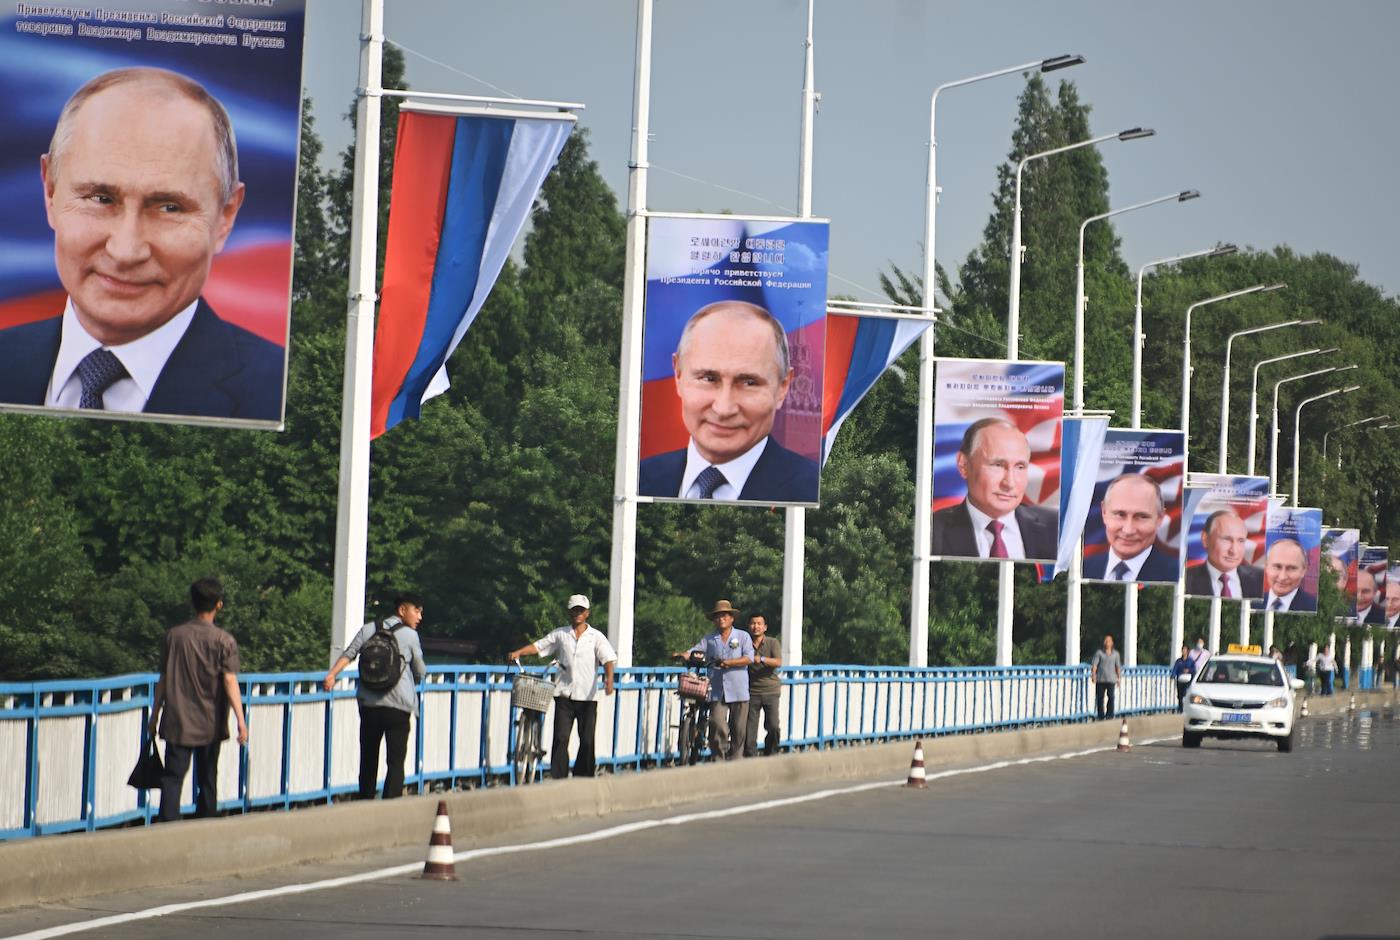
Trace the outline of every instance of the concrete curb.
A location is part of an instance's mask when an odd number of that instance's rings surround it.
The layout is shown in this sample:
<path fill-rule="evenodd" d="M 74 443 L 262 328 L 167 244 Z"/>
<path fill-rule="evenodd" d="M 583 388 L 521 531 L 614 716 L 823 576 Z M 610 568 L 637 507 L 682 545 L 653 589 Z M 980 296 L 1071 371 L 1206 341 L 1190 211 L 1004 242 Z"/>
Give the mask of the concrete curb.
<path fill-rule="evenodd" d="M 912 739 L 886 743 L 801 752 L 729 763 L 652 770 L 534 787 L 494 788 L 429 794 L 392 801 L 356 802 L 119 830 L 48 836 L 0 845 L 0 910 L 93 895 L 237 876 L 414 844 L 427 845 L 439 799 L 447 802 L 456 848 L 471 847 L 523 826 L 562 820 L 599 819 L 610 814 L 668 808 L 720 796 L 742 797 L 816 783 L 904 777 L 913 755 Z M 1119 724 L 1117 720 L 924 738 L 925 763 L 930 774 L 941 768 L 1117 744 Z M 1180 717 L 1170 713 L 1128 719 L 1133 741 L 1179 733 Z M 1314 716 L 1346 712 L 1349 692 L 1309 700 Z M 1395 692 L 1357 693 L 1358 708 L 1394 703 Z"/>

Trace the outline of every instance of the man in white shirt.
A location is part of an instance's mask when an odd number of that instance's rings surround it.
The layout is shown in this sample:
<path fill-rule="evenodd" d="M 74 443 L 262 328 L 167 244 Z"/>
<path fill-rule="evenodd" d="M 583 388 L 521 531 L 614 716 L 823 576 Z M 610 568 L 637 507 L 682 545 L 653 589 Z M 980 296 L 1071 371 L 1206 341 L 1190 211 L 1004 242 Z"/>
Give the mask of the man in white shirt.
<path fill-rule="evenodd" d="M 939 556 L 1018 560 L 1054 560 L 1058 551 L 1058 511 L 1023 502 L 1029 475 L 1031 451 L 1025 435 L 1008 419 L 998 416 L 976 420 L 966 429 L 956 456 L 958 472 L 966 481 L 966 497 L 962 502 L 934 512 L 932 523 L 932 553 Z"/>
<path fill-rule="evenodd" d="M 1301 587 L 1307 570 L 1306 554 L 1300 543 L 1293 539 L 1281 538 L 1268 548 L 1265 561 L 1267 592 L 1263 602 L 1264 609 L 1279 612 L 1316 612 L 1317 607 L 1316 596 Z"/>
<path fill-rule="evenodd" d="M 569 773 L 568 749 L 575 722 L 577 722 L 579 743 L 573 773 L 577 777 L 590 777 L 595 775 L 595 747 L 597 668 L 603 666 L 605 695 L 614 694 L 614 669 L 617 656 L 607 637 L 587 623 L 591 605 L 586 595 L 574 594 L 568 600 L 569 624 L 556 629 L 543 638 L 508 654 L 508 661 L 516 661 L 523 655 L 554 656 L 560 672 L 555 686 L 553 740 L 550 756 L 552 779 L 565 779 Z"/>
<path fill-rule="evenodd" d="M 94 77 L 75 93 L 59 115 L 50 149 L 40 162 L 47 222 L 53 230 L 55 266 L 68 298 L 62 314 L 0 331 L 0 402 L 57 408 L 270 420 L 280 419 L 285 356 L 281 347 L 219 317 L 201 295 L 214 256 L 224 248 L 244 199 L 245 185 L 238 180 L 237 149 L 227 112 L 201 85 L 182 75 L 156 68 L 122 68 Z"/>
<path fill-rule="evenodd" d="M 1222 509 L 1210 514 L 1203 529 L 1202 540 L 1207 556 L 1205 564 L 1188 569 L 1185 581 L 1185 590 L 1188 595 L 1240 600 L 1261 598 L 1263 594 L 1263 570 L 1257 566 L 1243 564 L 1248 543 L 1247 529 L 1243 520 L 1231 509 Z"/>
<path fill-rule="evenodd" d="M 1084 578 L 1124 581 L 1175 582 L 1179 575 L 1179 559 L 1156 549 L 1157 533 L 1166 514 L 1159 483 L 1142 473 L 1128 472 L 1114 479 L 1106 489 L 1100 506 L 1110 551 L 1083 559 Z"/>

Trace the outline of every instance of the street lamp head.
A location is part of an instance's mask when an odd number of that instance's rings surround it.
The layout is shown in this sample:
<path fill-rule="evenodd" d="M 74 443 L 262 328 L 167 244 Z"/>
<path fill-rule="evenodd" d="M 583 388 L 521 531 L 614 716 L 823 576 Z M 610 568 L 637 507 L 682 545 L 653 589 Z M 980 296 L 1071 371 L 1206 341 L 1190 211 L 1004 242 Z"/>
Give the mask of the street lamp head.
<path fill-rule="evenodd" d="M 1270 292 L 1287 288 L 1286 283 L 1282 282 L 1272 284 L 1268 285 L 1261 288 L 1260 292 Z"/>
<path fill-rule="evenodd" d="M 1307 319 L 1296 321 L 1296 325 L 1304 326 L 1309 325 L 1317 325 L 1323 322 L 1319 319 Z"/>
<path fill-rule="evenodd" d="M 1184 202 L 1199 198 L 1201 194 L 1196 190 L 1188 190 L 1180 193 L 1177 197 L 1177 202 Z"/>
<path fill-rule="evenodd" d="M 1327 354 L 1334 353 L 1340 351 L 1338 347 L 1331 347 L 1318 350 L 1318 354 Z"/>
<path fill-rule="evenodd" d="M 1239 251 L 1238 246 L 1232 243 L 1228 243 L 1218 246 L 1209 253 L 1208 257 L 1217 257 L 1235 254 Z"/>
<path fill-rule="evenodd" d="M 1083 64 L 1086 60 L 1083 55 L 1073 54 L 1066 54 L 1048 58 L 1042 61 L 1039 71 L 1046 73 L 1073 66 Z"/>
<path fill-rule="evenodd" d="M 1155 136 L 1155 130 L 1149 128 L 1136 127 L 1120 131 L 1117 136 L 1120 141 L 1127 141 Z"/>

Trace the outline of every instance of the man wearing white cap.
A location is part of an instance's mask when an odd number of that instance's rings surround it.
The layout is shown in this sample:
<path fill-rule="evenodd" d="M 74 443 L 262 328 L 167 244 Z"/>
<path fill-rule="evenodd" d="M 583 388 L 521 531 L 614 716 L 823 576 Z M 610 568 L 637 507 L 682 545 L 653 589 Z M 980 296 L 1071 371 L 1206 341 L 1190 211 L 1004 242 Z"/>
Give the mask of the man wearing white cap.
<path fill-rule="evenodd" d="M 550 753 L 552 779 L 564 779 L 569 773 L 568 748 L 575 720 L 578 726 L 579 745 L 573 771 L 575 776 L 592 777 L 595 772 L 594 738 L 597 712 L 596 691 L 598 665 L 604 666 L 604 693 L 611 696 L 614 691 L 614 668 L 617 656 L 606 636 L 589 625 L 590 601 L 585 595 L 575 594 L 567 600 L 569 624 L 556 629 L 540 640 L 511 652 L 507 658 L 513 662 L 523 655 L 554 656 L 560 671 L 555 689 L 553 742 Z"/>

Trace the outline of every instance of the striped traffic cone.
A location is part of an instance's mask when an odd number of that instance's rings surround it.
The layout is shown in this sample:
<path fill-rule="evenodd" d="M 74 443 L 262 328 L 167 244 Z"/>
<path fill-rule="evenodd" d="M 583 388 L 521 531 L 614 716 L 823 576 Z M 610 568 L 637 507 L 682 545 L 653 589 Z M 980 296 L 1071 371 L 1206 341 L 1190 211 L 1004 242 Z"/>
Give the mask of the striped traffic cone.
<path fill-rule="evenodd" d="M 927 788 L 923 749 L 921 739 L 917 739 L 907 781 L 905 787 L 923 789 Z"/>
<path fill-rule="evenodd" d="M 1129 738 L 1128 725 L 1126 718 L 1121 721 L 1120 732 L 1116 749 L 1119 751 L 1127 751 L 1131 749 L 1131 746 Z"/>
<path fill-rule="evenodd" d="M 420 878 L 427 880 L 457 880 L 451 836 L 450 821 L 445 802 L 440 800 L 430 840 L 427 858 Z"/>

